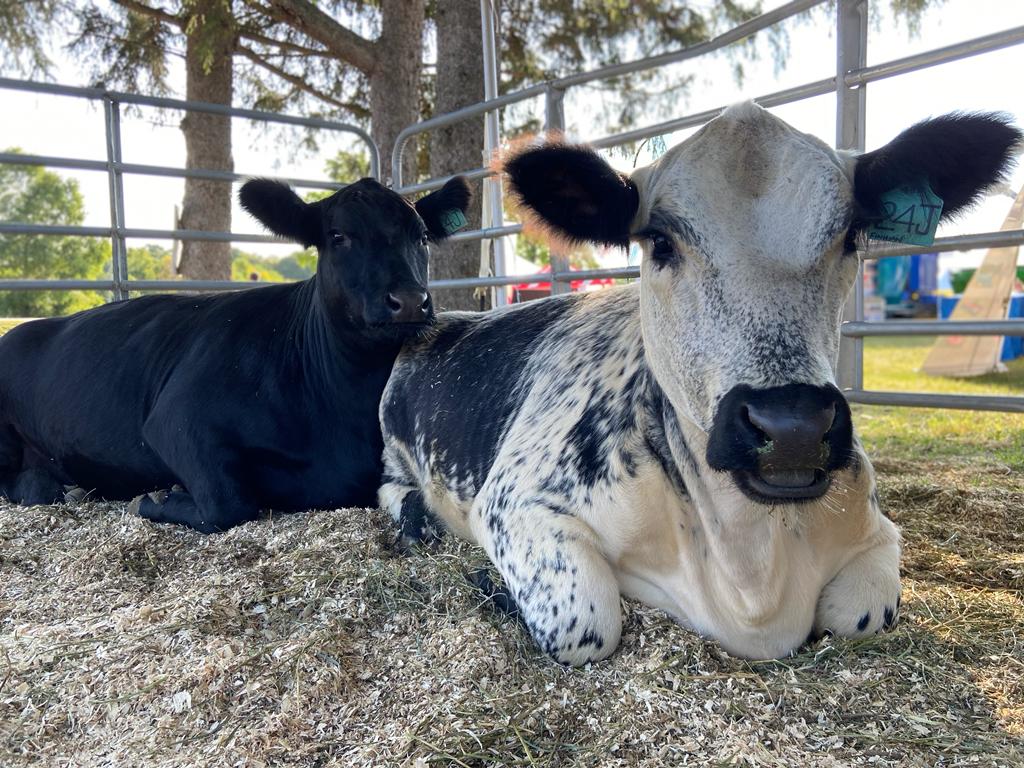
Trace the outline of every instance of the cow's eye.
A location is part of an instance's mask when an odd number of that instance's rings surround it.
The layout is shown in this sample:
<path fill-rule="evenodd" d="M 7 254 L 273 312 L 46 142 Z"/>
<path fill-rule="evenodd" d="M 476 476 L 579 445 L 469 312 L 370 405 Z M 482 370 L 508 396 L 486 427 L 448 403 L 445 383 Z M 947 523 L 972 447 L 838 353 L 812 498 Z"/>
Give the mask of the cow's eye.
<path fill-rule="evenodd" d="M 429 245 L 429 237 L 427 233 L 421 234 L 420 243 L 421 246 L 426 247 Z"/>
<path fill-rule="evenodd" d="M 675 255 L 675 248 L 670 238 L 660 233 L 655 233 L 650 236 L 650 240 L 652 248 L 652 256 L 655 260 L 662 261 L 667 261 L 672 259 Z"/>
<path fill-rule="evenodd" d="M 341 232 L 333 231 L 330 233 L 331 245 L 338 247 L 348 247 L 351 243 L 350 237 Z"/>

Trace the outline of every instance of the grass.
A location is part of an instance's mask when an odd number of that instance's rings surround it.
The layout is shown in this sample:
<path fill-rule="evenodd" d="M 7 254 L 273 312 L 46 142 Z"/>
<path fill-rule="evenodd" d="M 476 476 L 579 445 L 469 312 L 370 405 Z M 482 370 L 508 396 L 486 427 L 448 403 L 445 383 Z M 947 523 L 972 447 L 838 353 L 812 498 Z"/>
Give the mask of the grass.
<path fill-rule="evenodd" d="M 611 659 L 580 671 L 560 667 L 538 653 L 519 626 L 486 610 L 466 581 L 465 572 L 484 563 L 482 552 L 448 536 L 436 550 L 400 555 L 390 547 L 390 524 L 378 510 L 344 510 L 270 517 L 211 538 L 169 526 L 150 526 L 114 502 L 22 509 L 0 503 L 0 761 L 1 765 L 219 765 L 598 766 L 731 765 L 1017 766 L 1024 762 L 1024 416 L 860 407 L 855 414 L 866 448 L 877 466 L 882 504 L 904 533 L 902 617 L 894 632 L 857 642 L 822 640 L 791 659 L 747 662 L 682 629 L 657 610 L 625 601 L 623 643 Z M 913 372 L 927 350 L 926 342 L 871 339 L 866 357 L 868 387 L 891 389 L 1024 392 L 1024 368 L 988 381 L 931 381 Z"/>
<path fill-rule="evenodd" d="M 892 454 L 908 460 L 942 459 L 963 466 L 979 461 L 1000 464 L 1013 471 L 1024 471 L 1024 414 L 859 406 L 854 408 L 856 425 L 862 438 L 872 453 Z M 866 389 L 894 391 L 939 392 L 965 394 L 1024 395 L 1024 357 L 1010 362 L 1006 373 L 995 373 L 969 379 L 956 379 L 923 375 L 919 370 L 933 343 L 931 338 L 876 338 L 866 339 L 864 358 L 864 381 Z"/>

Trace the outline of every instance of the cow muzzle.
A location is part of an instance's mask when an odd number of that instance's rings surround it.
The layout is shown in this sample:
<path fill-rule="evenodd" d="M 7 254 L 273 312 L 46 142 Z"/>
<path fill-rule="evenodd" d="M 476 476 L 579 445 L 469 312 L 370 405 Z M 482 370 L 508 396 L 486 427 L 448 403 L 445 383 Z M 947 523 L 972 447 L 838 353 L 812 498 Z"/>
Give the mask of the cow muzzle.
<path fill-rule="evenodd" d="M 790 384 L 761 390 L 741 384 L 730 390 L 719 404 L 709 437 L 706 460 L 712 469 L 731 472 L 738 487 L 752 500 L 764 503 L 813 500 L 828 492 L 833 473 L 850 465 L 854 459 L 851 420 L 849 406 L 836 387 Z"/>

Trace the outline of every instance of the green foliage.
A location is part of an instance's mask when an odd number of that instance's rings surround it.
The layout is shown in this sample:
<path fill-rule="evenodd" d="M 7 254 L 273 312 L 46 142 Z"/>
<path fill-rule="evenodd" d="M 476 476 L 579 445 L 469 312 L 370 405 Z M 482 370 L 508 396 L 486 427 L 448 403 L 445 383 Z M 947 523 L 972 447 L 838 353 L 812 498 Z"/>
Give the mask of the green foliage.
<path fill-rule="evenodd" d="M 129 248 L 127 252 L 128 271 L 130 279 L 137 280 L 166 280 L 175 279 L 171 251 L 164 247 L 154 244 L 148 244 L 141 247 Z"/>
<path fill-rule="evenodd" d="M 328 158 L 325 165 L 325 171 L 329 179 L 341 183 L 350 183 L 369 176 L 370 172 L 369 156 L 364 152 L 354 152 L 341 150 L 332 158 Z"/>
<path fill-rule="evenodd" d="M 281 282 L 306 279 L 314 275 L 316 264 L 316 251 L 299 251 L 288 256 L 279 258 L 263 257 L 232 249 L 232 280 L 251 281 L 254 275 L 260 281 Z"/>
<path fill-rule="evenodd" d="M 99 279 L 110 262 L 110 242 L 98 238 L 25 235 L 0 235 L 0 278 L 30 278 Z M 57 225 L 81 225 L 84 219 L 83 200 L 76 181 L 62 178 L 56 173 L 34 166 L 0 165 L 0 221 Z M 20 291 L 0 293 L 0 316 L 35 317 L 67 314 L 103 303 L 104 295 L 98 292 L 55 292 Z"/>
<path fill-rule="evenodd" d="M 0 0 L 0 64 L 6 69 L 22 72 L 31 76 L 37 76 L 48 71 L 51 65 L 41 42 L 46 39 L 48 28 L 62 18 L 62 3 L 58 0 Z"/>

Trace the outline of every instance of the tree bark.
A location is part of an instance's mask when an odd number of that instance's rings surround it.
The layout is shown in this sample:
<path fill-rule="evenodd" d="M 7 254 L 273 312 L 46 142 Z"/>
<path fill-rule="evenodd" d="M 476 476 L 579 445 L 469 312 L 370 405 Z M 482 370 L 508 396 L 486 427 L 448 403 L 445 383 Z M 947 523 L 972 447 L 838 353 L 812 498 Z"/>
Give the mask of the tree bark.
<path fill-rule="evenodd" d="M 480 6 L 479 0 L 447 0 L 437 4 L 435 17 L 437 29 L 437 77 L 434 115 L 439 115 L 484 100 Z M 430 157 L 430 176 L 437 177 L 483 166 L 484 122 L 482 115 L 435 131 L 431 134 Z M 471 277 L 479 275 L 480 241 L 460 243 L 449 243 L 432 249 L 430 272 L 432 279 Z M 489 291 L 482 305 L 472 289 L 439 289 L 431 291 L 435 304 L 440 309 L 478 310 L 490 307 Z M 476 182 L 471 209 L 467 213 L 468 229 L 480 226 L 482 193 Z"/>
<path fill-rule="evenodd" d="M 235 35 L 230 0 L 217 0 L 213 2 L 195 3 L 196 12 L 187 25 L 186 58 L 186 99 L 231 106 L 232 100 Z M 189 111 L 180 123 L 186 145 L 186 168 L 232 171 L 231 117 Z M 182 229 L 230 232 L 232 190 L 231 183 L 188 178 L 185 182 L 185 191 L 179 225 Z M 226 280 L 231 278 L 231 244 L 225 242 L 183 241 L 178 272 L 186 278 Z"/>
<path fill-rule="evenodd" d="M 401 130 L 418 120 L 421 85 L 422 40 L 425 9 L 424 0 L 381 0 L 382 23 L 380 36 L 375 43 L 376 62 L 369 74 L 371 111 L 372 115 L 371 135 L 381 151 L 381 178 L 386 181 L 392 178 L 391 157 L 396 137 Z M 410 141 L 404 152 L 402 170 L 404 183 L 410 183 L 414 177 L 416 165 L 415 141 Z"/>

